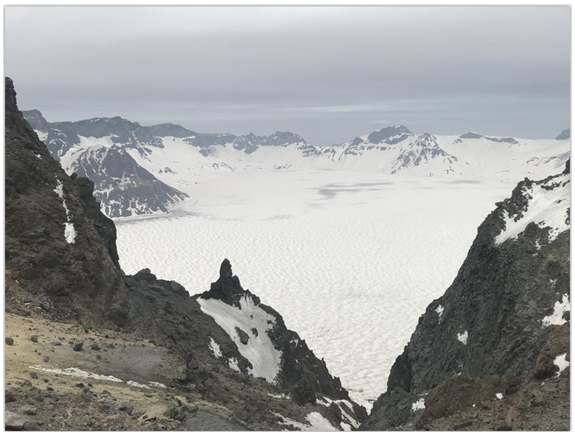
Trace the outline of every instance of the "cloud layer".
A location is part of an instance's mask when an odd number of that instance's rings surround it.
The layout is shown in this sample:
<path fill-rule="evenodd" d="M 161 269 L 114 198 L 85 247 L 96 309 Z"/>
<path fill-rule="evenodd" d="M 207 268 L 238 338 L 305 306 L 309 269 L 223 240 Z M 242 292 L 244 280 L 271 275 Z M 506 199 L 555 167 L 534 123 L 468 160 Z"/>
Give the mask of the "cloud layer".
<path fill-rule="evenodd" d="M 471 130 L 487 134 L 526 137 L 553 137 L 569 125 L 570 12 L 568 7 L 288 7 L 179 7 L 6 7 L 6 73 L 15 80 L 21 107 L 40 109 L 50 121 L 119 115 L 143 123 L 175 122 L 197 131 L 265 134 L 278 130 L 291 130 L 320 145 L 345 141 L 384 125 L 403 122 L 416 132 L 429 131 L 440 134 L 456 134 Z"/>

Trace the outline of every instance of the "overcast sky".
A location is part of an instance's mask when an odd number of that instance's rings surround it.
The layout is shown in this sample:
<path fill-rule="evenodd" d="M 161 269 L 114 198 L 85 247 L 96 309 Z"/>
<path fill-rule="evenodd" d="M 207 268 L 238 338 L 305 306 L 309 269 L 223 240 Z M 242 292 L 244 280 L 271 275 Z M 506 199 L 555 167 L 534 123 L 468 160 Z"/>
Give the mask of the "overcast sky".
<path fill-rule="evenodd" d="M 299 133 L 310 143 L 321 145 L 343 142 L 388 125 L 404 124 L 416 133 L 459 134 L 472 130 L 485 134 L 535 138 L 554 137 L 569 126 L 570 76 L 570 9 L 566 7 L 409 7 L 315 8 L 197 7 L 167 8 L 137 7 L 5 7 L 5 72 L 14 80 L 21 109 L 39 109 L 49 121 L 76 120 L 99 116 L 121 116 L 145 125 L 170 121 L 200 132 L 219 132 L 268 134 L 280 129 Z"/>

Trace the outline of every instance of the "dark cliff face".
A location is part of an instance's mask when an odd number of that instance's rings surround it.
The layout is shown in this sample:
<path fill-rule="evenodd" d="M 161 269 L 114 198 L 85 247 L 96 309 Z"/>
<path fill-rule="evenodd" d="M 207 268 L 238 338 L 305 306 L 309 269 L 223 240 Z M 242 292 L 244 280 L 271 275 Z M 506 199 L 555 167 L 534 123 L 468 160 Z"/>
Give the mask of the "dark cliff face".
<path fill-rule="evenodd" d="M 500 203 L 479 227 L 477 236 L 455 280 L 442 297 L 432 302 L 421 317 L 408 345 L 393 365 L 388 381 L 388 391 L 377 400 L 365 428 L 370 430 L 385 429 L 416 423 L 422 428 L 436 417 L 448 415 L 447 411 L 438 414 L 433 406 L 442 401 L 441 395 L 458 386 L 471 393 L 487 386 L 513 391 L 533 380 L 541 380 L 556 376 L 560 369 L 553 361 L 563 353 L 569 361 L 569 332 L 570 250 L 570 174 L 567 168 L 564 173 L 536 182 L 526 179 L 515 188 L 510 198 Z M 412 408 L 420 399 L 427 406 L 423 412 Z M 569 375 L 567 371 L 562 371 L 560 380 Z M 458 399 L 461 404 L 467 403 L 464 397 Z M 453 412 L 462 410 L 452 404 Z M 557 394 L 566 394 L 562 386 Z"/>
<path fill-rule="evenodd" d="M 46 147 L 38 138 L 17 108 L 16 97 L 12 81 L 7 78 L 5 82 L 6 108 L 5 152 L 6 172 L 6 221 L 5 236 L 7 301 L 22 294 L 31 294 L 51 316 L 97 323 L 107 322 L 122 323 L 128 320 L 128 299 L 123 284 L 123 275 L 118 265 L 118 256 L 115 244 L 115 229 L 113 223 L 99 212 L 99 208 L 91 193 L 92 186 L 91 181 L 68 176 L 50 155 Z"/>

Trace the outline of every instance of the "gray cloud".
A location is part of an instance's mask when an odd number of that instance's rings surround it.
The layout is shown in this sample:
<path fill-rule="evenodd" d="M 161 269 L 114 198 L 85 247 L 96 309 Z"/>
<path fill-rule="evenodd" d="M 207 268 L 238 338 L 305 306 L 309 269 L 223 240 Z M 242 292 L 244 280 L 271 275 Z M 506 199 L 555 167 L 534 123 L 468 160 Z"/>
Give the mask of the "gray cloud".
<path fill-rule="evenodd" d="M 126 7 L 6 7 L 5 70 L 15 81 L 21 108 L 39 108 L 50 121 L 119 115 L 144 124 L 172 121 L 198 131 L 266 134 L 276 130 L 293 130 L 315 144 L 337 143 L 371 131 L 388 121 L 409 120 L 409 127 L 416 132 L 429 131 L 440 134 L 458 134 L 469 130 L 522 137 L 553 137 L 569 125 L 570 41 L 570 9 L 566 7 L 446 7 L 278 8 L 198 7 L 176 8 Z"/>

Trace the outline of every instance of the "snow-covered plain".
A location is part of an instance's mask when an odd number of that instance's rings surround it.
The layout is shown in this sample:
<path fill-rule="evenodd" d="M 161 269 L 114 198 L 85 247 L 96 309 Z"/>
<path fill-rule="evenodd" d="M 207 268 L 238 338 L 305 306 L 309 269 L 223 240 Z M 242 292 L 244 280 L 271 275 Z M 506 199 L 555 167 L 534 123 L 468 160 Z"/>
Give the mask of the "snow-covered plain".
<path fill-rule="evenodd" d="M 165 216 L 117 220 L 120 262 L 127 274 L 149 267 L 159 278 L 177 280 L 193 295 L 206 290 L 217 278 L 221 260 L 228 258 L 244 286 L 282 314 L 288 327 L 298 332 L 320 358 L 324 358 L 332 374 L 340 377 L 353 398 L 368 407 L 386 389 L 387 375 L 395 359 L 402 351 L 426 306 L 451 284 L 476 234 L 476 229 L 497 202 L 509 196 L 516 183 L 478 182 L 473 180 L 399 177 L 366 172 L 317 170 L 249 171 L 219 172 L 190 191 L 194 198 Z"/>

